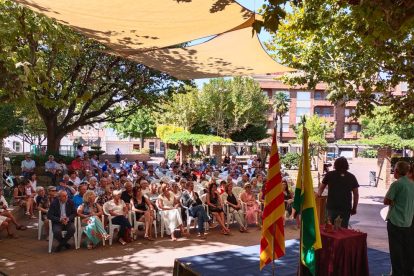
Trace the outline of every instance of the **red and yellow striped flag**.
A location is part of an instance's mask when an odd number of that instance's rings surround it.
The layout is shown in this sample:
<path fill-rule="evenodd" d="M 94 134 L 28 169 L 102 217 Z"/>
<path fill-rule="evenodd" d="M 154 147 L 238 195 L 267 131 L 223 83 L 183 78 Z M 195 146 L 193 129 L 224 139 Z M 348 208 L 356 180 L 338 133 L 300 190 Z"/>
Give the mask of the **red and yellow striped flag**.
<path fill-rule="evenodd" d="M 265 201 L 263 215 L 263 219 L 260 254 L 260 271 L 267 264 L 272 262 L 273 258 L 272 254 L 273 250 L 273 239 L 275 239 L 274 259 L 277 259 L 281 257 L 285 254 L 285 245 L 283 220 L 283 216 L 285 212 L 284 199 L 282 185 L 281 180 L 282 182 L 278 150 L 276 139 L 276 131 L 274 131 L 269 165 L 268 174 L 268 180 L 266 186 Z M 274 233 L 274 222 L 276 222 L 276 232 Z"/>

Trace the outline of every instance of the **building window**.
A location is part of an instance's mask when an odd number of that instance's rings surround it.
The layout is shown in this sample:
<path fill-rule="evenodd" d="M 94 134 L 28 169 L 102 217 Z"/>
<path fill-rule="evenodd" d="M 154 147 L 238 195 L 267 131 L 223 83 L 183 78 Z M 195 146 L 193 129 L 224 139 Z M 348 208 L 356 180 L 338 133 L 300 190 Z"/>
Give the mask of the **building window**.
<path fill-rule="evenodd" d="M 133 150 L 140 150 L 140 144 L 133 144 Z"/>
<path fill-rule="evenodd" d="M 322 99 L 322 95 L 321 94 L 323 93 L 319 92 L 315 92 L 315 99 L 318 100 Z"/>
<path fill-rule="evenodd" d="M 311 93 L 309 92 L 297 92 L 297 100 L 300 101 L 310 101 L 311 95 Z"/>
<path fill-rule="evenodd" d="M 21 143 L 19 142 L 14 141 L 13 143 L 13 147 L 15 151 L 20 152 Z"/>
<path fill-rule="evenodd" d="M 345 109 L 345 115 L 347 118 L 350 114 L 350 109 Z"/>
<path fill-rule="evenodd" d="M 160 151 L 164 151 L 164 143 L 162 142 L 160 142 Z"/>
<path fill-rule="evenodd" d="M 354 131 L 358 131 L 358 125 L 351 125 L 351 130 Z"/>
<path fill-rule="evenodd" d="M 321 113 L 321 112 L 320 108 L 315 108 L 314 110 L 314 114 L 320 115 Z"/>
<path fill-rule="evenodd" d="M 330 108 L 323 108 L 323 115 L 326 116 L 330 116 L 331 115 Z"/>
<path fill-rule="evenodd" d="M 329 92 L 325 92 L 324 95 L 324 100 L 326 100 L 329 94 Z"/>
<path fill-rule="evenodd" d="M 153 142 L 149 142 L 149 146 L 150 150 L 155 151 L 155 143 Z"/>
<path fill-rule="evenodd" d="M 289 123 L 283 123 L 282 128 L 283 133 L 288 133 L 289 131 Z"/>
<path fill-rule="evenodd" d="M 310 108 L 296 108 L 296 116 L 299 117 L 300 117 L 305 114 L 308 116 L 310 116 Z"/>
<path fill-rule="evenodd" d="M 349 126 L 350 125 L 346 124 L 344 126 L 344 133 L 349 133 L 350 131 Z"/>

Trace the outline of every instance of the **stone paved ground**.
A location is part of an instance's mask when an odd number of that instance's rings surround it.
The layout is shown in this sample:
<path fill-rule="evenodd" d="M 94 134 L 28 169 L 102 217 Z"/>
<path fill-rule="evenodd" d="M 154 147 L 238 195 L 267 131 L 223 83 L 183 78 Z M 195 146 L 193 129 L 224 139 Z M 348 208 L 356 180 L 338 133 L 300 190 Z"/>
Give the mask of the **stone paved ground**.
<path fill-rule="evenodd" d="M 229 236 L 224 236 L 219 233 L 219 228 L 211 229 L 206 240 L 198 240 L 193 229 L 189 238 L 180 238 L 175 243 L 167 237 L 162 238 L 158 237 L 155 242 L 150 242 L 143 239 L 142 231 L 138 240 L 124 247 L 115 242 L 112 246 L 106 245 L 99 245 L 93 250 L 87 250 L 82 242 L 80 249 L 63 250 L 59 253 L 47 253 L 48 243 L 43 240 L 37 240 L 37 230 L 31 229 L 24 231 L 14 231 L 21 237 L 16 240 L 9 240 L 5 238 L 5 232 L 1 233 L 2 241 L 0 241 L 0 271 L 8 275 L 122 275 L 171 275 L 175 258 L 214 252 L 258 244 L 260 239 L 260 230 L 255 227 L 250 227 L 250 233 L 239 233 L 234 225 Z M 360 192 L 360 203 L 357 215 L 352 217 L 350 222 L 352 227 L 368 233 L 368 246 L 375 249 L 388 252 L 388 245 L 386 229 L 386 224 L 379 214 L 384 207 L 381 202 L 386 191 L 366 186 L 369 172 L 372 168 L 361 166 L 355 168 L 351 166 L 351 172 L 355 173 L 361 185 Z M 299 231 L 294 229 L 294 222 L 288 222 L 285 229 L 285 239 L 295 239 L 299 237 Z M 37 222 L 26 218 L 19 220 L 24 224 L 35 227 Z"/>

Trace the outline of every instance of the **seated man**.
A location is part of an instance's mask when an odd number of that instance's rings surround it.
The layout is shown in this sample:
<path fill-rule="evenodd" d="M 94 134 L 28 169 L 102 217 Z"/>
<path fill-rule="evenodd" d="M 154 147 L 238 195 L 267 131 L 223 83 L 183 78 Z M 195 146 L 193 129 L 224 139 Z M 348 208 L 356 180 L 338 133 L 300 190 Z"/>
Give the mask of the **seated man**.
<path fill-rule="evenodd" d="M 67 180 L 65 178 L 61 178 L 59 182 L 59 186 L 56 187 L 56 191 L 58 192 L 62 190 L 66 191 L 67 193 L 67 195 L 71 200 L 73 197 L 76 193 L 76 189 L 75 189 L 72 187 L 67 185 Z"/>
<path fill-rule="evenodd" d="M 54 161 L 54 157 L 53 155 L 49 155 L 49 161 L 48 161 L 45 163 L 45 167 L 46 175 L 50 177 L 52 185 L 55 186 L 56 184 L 56 177 L 58 173 L 57 168 L 57 163 L 58 162 Z"/>
<path fill-rule="evenodd" d="M 36 168 L 35 161 L 33 160 L 31 160 L 30 154 L 26 154 L 25 157 L 25 161 L 24 159 L 21 163 L 22 173 L 22 177 L 23 175 L 24 179 L 28 179 L 27 178 L 30 172 L 34 172 L 35 166 Z"/>
<path fill-rule="evenodd" d="M 210 228 L 215 226 L 209 218 L 206 213 L 198 194 L 194 190 L 194 185 L 192 181 L 186 183 L 187 190 L 184 191 L 181 197 L 181 201 L 183 205 L 189 209 L 189 215 L 193 216 L 198 218 L 198 236 L 204 239 L 205 238 L 204 231 L 204 222 L 209 222 Z"/>
<path fill-rule="evenodd" d="M 52 201 L 48 210 L 47 217 L 52 223 L 52 228 L 53 234 L 55 239 L 59 241 L 59 245 L 56 247 L 55 252 L 59 252 L 64 246 L 67 250 L 71 248 L 71 246 L 67 241 L 74 236 L 75 232 L 74 220 L 77 214 L 77 211 L 74 204 L 73 200 L 69 199 L 66 190 L 62 190 L 58 192 L 58 198 Z M 62 231 L 66 231 L 66 235 L 62 235 Z"/>
<path fill-rule="evenodd" d="M 133 187 L 132 183 L 128 182 L 126 182 L 124 188 L 125 186 L 125 191 L 123 191 L 121 195 L 121 199 L 128 205 L 131 199 L 132 197 L 133 199 L 133 194 L 132 189 L 133 191 Z"/>
<path fill-rule="evenodd" d="M 83 204 L 83 196 L 87 190 L 87 186 L 88 184 L 87 182 L 83 182 L 79 185 L 78 190 L 78 194 L 77 194 L 73 197 L 74 205 L 75 203 L 75 208 L 77 208 L 81 205 Z"/>
<path fill-rule="evenodd" d="M 109 165 L 109 161 L 107 159 L 106 161 L 105 159 L 104 164 L 102 167 L 102 172 L 108 171 L 107 170 Z"/>
<path fill-rule="evenodd" d="M 93 155 L 92 159 L 90 159 L 91 167 L 95 174 L 98 173 L 98 177 L 101 178 L 102 176 L 102 171 L 99 167 L 99 161 L 97 159 L 97 155 Z"/>

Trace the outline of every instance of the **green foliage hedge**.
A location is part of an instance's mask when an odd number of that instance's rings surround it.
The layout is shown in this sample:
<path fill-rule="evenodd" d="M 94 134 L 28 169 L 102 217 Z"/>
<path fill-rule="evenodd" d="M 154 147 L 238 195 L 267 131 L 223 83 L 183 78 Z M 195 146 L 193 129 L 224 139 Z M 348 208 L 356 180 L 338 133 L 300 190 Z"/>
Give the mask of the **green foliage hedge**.
<path fill-rule="evenodd" d="M 166 157 L 169 161 L 170 160 L 174 159 L 178 151 L 179 150 L 169 149 L 168 149 L 166 153 Z"/>
<path fill-rule="evenodd" d="M 393 167 L 394 168 L 396 163 L 400 161 L 403 161 L 409 163 L 410 165 L 414 164 L 414 157 L 395 157 L 391 158 L 391 167 L 393 171 Z"/>
<path fill-rule="evenodd" d="M 338 144 L 355 144 L 372 146 L 385 147 L 390 147 L 393 149 L 401 149 L 408 148 L 414 150 L 414 140 L 405 140 L 398 136 L 398 135 L 393 134 L 391 135 L 385 135 L 377 137 L 370 139 L 365 138 L 361 139 L 353 140 L 340 140 L 339 139 Z"/>
<path fill-rule="evenodd" d="M 178 132 L 164 138 L 163 141 L 165 143 L 176 144 L 180 144 L 197 146 L 208 145 L 212 143 L 230 143 L 233 141 L 230 139 L 224 139 L 224 138 L 212 135 L 194 134 L 192 134 L 188 132 L 184 133 L 182 132 Z"/>
<path fill-rule="evenodd" d="M 281 163 L 284 164 L 286 169 L 296 169 L 299 167 L 300 157 L 301 159 L 301 154 L 297 153 L 286 153 L 280 160 Z"/>
<path fill-rule="evenodd" d="M 357 157 L 368 158 L 377 158 L 378 156 L 378 150 L 366 150 L 364 151 L 359 151 L 357 155 L 359 156 Z"/>
<path fill-rule="evenodd" d="M 151 151 L 149 148 L 145 148 L 145 147 L 141 149 L 140 153 L 143 154 L 150 154 L 151 152 Z"/>
<path fill-rule="evenodd" d="M 49 155 L 53 155 L 54 159 L 57 163 L 60 159 L 63 159 L 66 165 L 70 165 L 75 158 L 73 157 L 60 155 L 60 154 L 52 152 L 46 152 L 48 153 L 44 155 L 36 154 L 31 154 L 31 159 L 35 161 L 36 166 L 44 166 L 47 161 L 49 160 L 48 157 Z M 25 159 L 25 155 L 18 155 L 10 158 L 10 161 L 11 165 L 21 166 L 21 162 Z"/>

